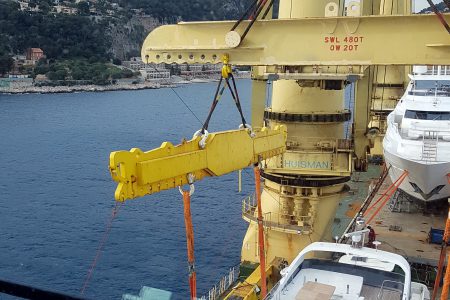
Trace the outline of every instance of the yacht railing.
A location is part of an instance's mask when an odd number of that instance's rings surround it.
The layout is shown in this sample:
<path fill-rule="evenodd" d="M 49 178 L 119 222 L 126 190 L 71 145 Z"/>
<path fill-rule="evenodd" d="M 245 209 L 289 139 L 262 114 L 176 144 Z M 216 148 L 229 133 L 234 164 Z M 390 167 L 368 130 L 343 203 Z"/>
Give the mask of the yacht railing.
<path fill-rule="evenodd" d="M 271 290 L 264 299 L 265 300 L 279 300 L 280 298 L 280 293 L 276 294 L 277 289 L 278 290 L 280 283 L 279 281 Z M 277 295 L 277 297 L 276 298 L 273 296 Z"/>
<path fill-rule="evenodd" d="M 401 281 L 384 280 L 382 284 L 379 292 L 377 296 L 377 299 L 384 299 L 383 296 L 384 290 L 386 287 L 386 290 L 398 292 L 400 296 L 401 295 L 402 295 L 404 288 L 404 283 L 400 282 Z M 390 284 L 400 285 L 402 286 L 401 290 L 400 288 L 391 287 L 387 287 L 384 285 L 389 283 Z"/>
<path fill-rule="evenodd" d="M 402 138 L 409 139 L 417 139 L 421 138 L 425 141 L 429 140 L 436 141 L 438 144 L 440 140 L 445 141 L 450 141 L 450 129 L 444 128 L 442 125 L 438 126 L 431 126 L 428 121 L 427 124 L 421 125 L 416 122 L 412 122 L 409 127 L 403 130 L 398 130 L 397 126 L 397 132 L 399 132 Z"/>
<path fill-rule="evenodd" d="M 445 88 L 447 89 L 416 89 L 408 91 L 408 95 L 417 96 L 426 96 L 445 97 L 450 97 L 450 88 Z"/>
<path fill-rule="evenodd" d="M 426 75 L 450 75 L 450 66 L 431 66 L 433 67 L 429 67 L 428 70 L 425 74 Z"/>

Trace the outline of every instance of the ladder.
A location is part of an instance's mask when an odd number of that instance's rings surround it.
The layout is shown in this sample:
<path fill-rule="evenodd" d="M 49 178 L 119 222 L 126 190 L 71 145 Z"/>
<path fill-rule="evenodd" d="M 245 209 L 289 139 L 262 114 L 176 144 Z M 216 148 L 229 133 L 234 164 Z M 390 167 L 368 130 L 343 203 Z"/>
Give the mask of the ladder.
<path fill-rule="evenodd" d="M 423 135 L 422 157 L 422 160 L 431 162 L 432 161 L 436 161 L 437 159 L 438 134 L 438 132 L 436 131 L 425 131 Z"/>

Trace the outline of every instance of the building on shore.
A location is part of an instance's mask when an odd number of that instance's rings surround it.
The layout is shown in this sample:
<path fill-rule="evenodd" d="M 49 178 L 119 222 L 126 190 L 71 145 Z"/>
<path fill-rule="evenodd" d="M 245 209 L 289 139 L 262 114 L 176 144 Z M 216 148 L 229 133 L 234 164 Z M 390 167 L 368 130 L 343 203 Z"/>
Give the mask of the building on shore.
<path fill-rule="evenodd" d="M 139 70 L 143 79 L 148 81 L 165 79 L 169 80 L 171 76 L 170 70 L 169 69 L 154 67 L 156 66 L 145 66 L 145 67 Z"/>
<path fill-rule="evenodd" d="M 193 64 L 189 65 L 185 64 L 167 64 L 163 63 L 157 64 L 145 64 L 140 57 L 133 57 L 128 61 L 122 61 L 122 66 L 132 70 L 141 72 L 142 77 L 146 80 L 169 79 L 171 75 L 176 75 L 188 80 L 196 78 L 214 78 L 220 75 L 222 67 L 222 64 Z"/>
<path fill-rule="evenodd" d="M 28 48 L 26 52 L 26 60 L 31 61 L 33 66 L 39 59 L 40 59 L 44 57 L 44 53 L 42 49 L 40 48 Z"/>
<path fill-rule="evenodd" d="M 19 6 L 20 11 L 27 11 L 38 12 L 40 11 L 39 6 L 33 2 L 30 6 L 30 1 L 28 0 L 24 0 L 22 1 L 15 1 L 19 4 L 20 8 Z"/>
<path fill-rule="evenodd" d="M 53 6 L 53 11 L 59 14 L 75 15 L 78 13 L 78 9 L 74 7 L 72 7 L 61 5 L 57 4 L 59 5 Z"/>
<path fill-rule="evenodd" d="M 140 57 L 133 57 L 128 61 L 122 61 L 122 66 L 133 70 L 135 71 L 139 71 L 140 69 L 144 68 L 145 64 L 142 61 Z"/>

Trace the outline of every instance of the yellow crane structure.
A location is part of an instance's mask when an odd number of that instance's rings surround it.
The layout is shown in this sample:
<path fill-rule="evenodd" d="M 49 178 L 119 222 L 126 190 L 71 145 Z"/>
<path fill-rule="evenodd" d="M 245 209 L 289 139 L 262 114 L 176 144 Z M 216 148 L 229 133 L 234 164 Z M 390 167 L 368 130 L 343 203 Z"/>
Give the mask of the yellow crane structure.
<path fill-rule="evenodd" d="M 270 279 L 276 279 L 276 263 L 283 261 L 291 262 L 302 248 L 314 241 L 331 239 L 331 227 L 339 201 L 347 189 L 346 184 L 354 170 L 366 170 L 366 155 L 370 146 L 368 139 L 368 125 L 377 122 L 374 112 L 385 99 L 396 101 L 399 90 L 387 92 L 379 97 L 380 89 L 398 88 L 404 81 L 405 70 L 409 65 L 442 64 L 450 63 L 450 36 L 434 15 L 411 15 L 411 0 L 372 0 L 351 1 L 337 0 L 279 0 L 278 19 L 264 19 L 257 13 L 252 20 L 211 22 L 189 22 L 162 26 L 149 33 L 142 47 L 142 58 L 145 63 L 189 64 L 198 63 L 225 63 L 226 69 L 230 66 L 252 66 L 251 129 L 224 132 L 197 136 L 177 147 L 165 142 L 160 148 L 147 152 L 139 150 L 112 152 L 110 168 L 114 180 L 119 183 L 115 196 L 119 202 L 191 183 L 206 176 L 218 176 L 263 161 L 262 176 L 264 180 L 260 206 L 256 201 L 260 195 L 251 196 L 242 202 L 242 215 L 249 225 L 242 247 L 241 261 L 260 263 L 262 245 L 267 268 L 255 271 L 242 285 L 236 287 L 227 297 L 231 299 L 258 299 L 255 285 L 265 285 L 260 275 L 267 271 Z M 356 83 L 354 108 L 345 107 L 344 88 L 351 83 Z M 270 11 L 273 1 L 255 0 L 262 11 Z M 267 95 L 266 83 L 273 82 L 272 95 Z M 261 244 L 258 228 L 263 228 L 265 245 Z M 351 128 L 346 134 L 344 124 L 352 119 Z M 443 14 L 443 19 L 450 23 L 450 14 Z M 265 100 L 271 97 L 271 105 L 265 108 Z"/>
<path fill-rule="evenodd" d="M 220 176 L 252 165 L 266 159 L 284 153 L 286 146 L 286 129 L 283 125 L 271 129 L 265 127 L 254 131 L 250 129 L 235 130 L 213 133 L 206 136 L 195 136 L 191 141 L 184 141 L 179 145 L 175 146 L 168 142 L 164 142 L 161 147 L 147 152 L 135 148 L 130 151 L 120 151 L 112 152 L 110 156 L 110 171 L 114 180 L 119 183 L 114 196 L 117 201 L 123 201 L 136 198 L 193 183 L 192 179 L 197 181 L 210 176 Z M 188 179 L 191 175 L 192 180 Z"/>

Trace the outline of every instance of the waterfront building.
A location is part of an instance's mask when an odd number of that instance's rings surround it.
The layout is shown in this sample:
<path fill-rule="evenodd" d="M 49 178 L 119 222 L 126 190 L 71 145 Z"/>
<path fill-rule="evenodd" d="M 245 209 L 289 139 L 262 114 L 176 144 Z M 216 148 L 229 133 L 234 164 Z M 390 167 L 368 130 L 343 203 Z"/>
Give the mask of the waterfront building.
<path fill-rule="evenodd" d="M 26 60 L 32 61 L 32 64 L 34 64 L 40 59 L 44 57 L 44 53 L 42 49 L 38 48 L 28 48 L 26 52 Z"/>

